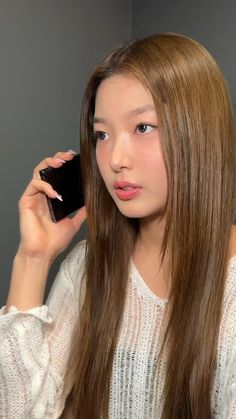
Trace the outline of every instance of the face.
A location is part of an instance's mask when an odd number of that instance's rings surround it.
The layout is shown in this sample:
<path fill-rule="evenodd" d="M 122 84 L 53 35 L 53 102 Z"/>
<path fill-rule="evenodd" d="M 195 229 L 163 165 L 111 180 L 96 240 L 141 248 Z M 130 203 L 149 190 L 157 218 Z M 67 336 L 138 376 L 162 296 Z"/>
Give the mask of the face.
<path fill-rule="evenodd" d="M 160 215 L 166 202 L 167 194 L 167 177 L 159 138 L 158 121 L 152 97 L 149 91 L 139 80 L 132 76 L 124 75 L 114 75 L 102 82 L 97 91 L 94 120 L 94 133 L 97 140 L 96 147 L 96 156 L 101 175 L 110 194 L 123 215 L 134 218 L 141 218 Z"/>

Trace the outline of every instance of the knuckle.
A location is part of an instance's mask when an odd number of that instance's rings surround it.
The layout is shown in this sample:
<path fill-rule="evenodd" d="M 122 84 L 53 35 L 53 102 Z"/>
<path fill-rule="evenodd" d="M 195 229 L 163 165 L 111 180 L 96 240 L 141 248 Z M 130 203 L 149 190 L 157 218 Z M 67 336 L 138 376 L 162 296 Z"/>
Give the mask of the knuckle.
<path fill-rule="evenodd" d="M 51 157 L 46 157 L 38 166 L 38 170 L 44 169 L 45 168 L 50 165 Z"/>

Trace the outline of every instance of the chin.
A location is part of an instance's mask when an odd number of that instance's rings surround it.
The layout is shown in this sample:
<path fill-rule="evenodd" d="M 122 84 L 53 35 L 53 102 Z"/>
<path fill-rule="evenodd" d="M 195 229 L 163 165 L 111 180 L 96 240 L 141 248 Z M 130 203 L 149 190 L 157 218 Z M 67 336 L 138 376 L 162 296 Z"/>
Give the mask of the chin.
<path fill-rule="evenodd" d="M 146 208 L 140 208 L 136 205 L 133 206 L 133 209 L 131 206 L 126 208 L 122 205 L 123 206 L 119 205 L 116 204 L 119 210 L 124 216 L 128 218 L 141 219 L 149 218 L 152 219 L 157 219 L 163 216 L 164 212 L 164 208 L 160 206 L 160 208 L 154 208 L 149 210 L 145 207 Z"/>
<path fill-rule="evenodd" d="M 146 211 L 144 211 L 136 209 L 130 210 L 132 209 L 126 209 L 118 207 L 119 210 L 125 217 L 130 218 L 134 218 L 138 219 L 143 218 L 147 218 L 153 216 L 154 216 L 154 213 Z M 157 212 L 155 212 L 155 216 L 156 214 L 157 216 Z"/>

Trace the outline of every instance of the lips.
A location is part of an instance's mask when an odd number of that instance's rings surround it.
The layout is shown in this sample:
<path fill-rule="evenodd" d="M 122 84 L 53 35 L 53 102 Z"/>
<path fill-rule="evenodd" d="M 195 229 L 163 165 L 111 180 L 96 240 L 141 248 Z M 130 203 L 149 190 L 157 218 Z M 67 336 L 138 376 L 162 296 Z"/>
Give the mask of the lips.
<path fill-rule="evenodd" d="M 120 181 L 122 182 L 115 182 L 114 185 L 115 192 L 118 198 L 125 201 L 130 200 L 134 198 L 140 194 L 142 189 L 141 187 L 133 183 L 125 181 Z"/>

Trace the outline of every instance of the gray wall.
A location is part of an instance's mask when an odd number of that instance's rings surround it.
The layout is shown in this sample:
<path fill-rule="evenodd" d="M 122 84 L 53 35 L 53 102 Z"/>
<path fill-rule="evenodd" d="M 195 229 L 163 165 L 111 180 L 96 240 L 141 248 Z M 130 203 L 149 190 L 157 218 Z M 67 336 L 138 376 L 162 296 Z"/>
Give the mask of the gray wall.
<path fill-rule="evenodd" d="M 132 38 L 138 38 L 149 35 L 156 32 L 168 31 L 181 33 L 194 38 L 205 46 L 211 53 L 217 61 L 221 68 L 227 80 L 229 85 L 234 107 L 236 109 L 236 26 L 235 20 L 236 16 L 236 4 L 235 0 L 228 0 L 222 1 L 218 0 L 183 0 L 179 1 L 173 0 L 146 0 L 145 2 L 141 0 L 134 0 L 132 11 Z"/>
<path fill-rule="evenodd" d="M 0 306 L 6 302 L 9 285 L 12 261 L 19 243 L 18 210 L 18 201 L 31 177 L 34 166 L 45 157 L 52 155 L 57 151 L 72 149 L 78 150 L 79 141 L 78 134 L 80 104 L 86 82 L 92 70 L 105 54 L 118 43 L 130 38 L 130 9 L 131 1 L 123 0 L 100 0 L 99 2 L 88 0 L 0 0 L 0 172 L 1 205 L 0 220 L 0 275 L 1 279 Z M 63 255 L 55 263 L 51 270 L 47 288 L 47 293 Z M 73 243 L 86 234 L 85 229 L 80 236 L 75 238 L 68 250 L 72 247 Z"/>
<path fill-rule="evenodd" d="M 102 0 L 98 2 L 86 0 L 0 0 L 0 150 L 1 213 L 0 220 L 0 269 L 1 279 L 0 306 L 5 303 L 9 284 L 12 260 L 18 245 L 19 235 L 17 202 L 30 178 L 34 166 L 45 156 L 54 154 L 57 150 L 78 149 L 79 110 L 83 91 L 90 73 L 106 52 L 123 40 L 145 36 L 155 32 L 168 31 L 178 32 L 191 36 L 206 46 L 214 56 L 220 65 L 229 84 L 234 104 L 236 104 L 236 56 L 235 51 L 236 27 L 235 23 L 236 5 L 235 0 L 228 0 L 223 2 L 210 0 L 182 0 L 178 2 L 174 0 L 118 0 Z M 77 240 L 86 235 L 86 227 L 64 254 L 59 257 L 51 270 L 46 293 L 47 294 L 60 262 Z"/>

